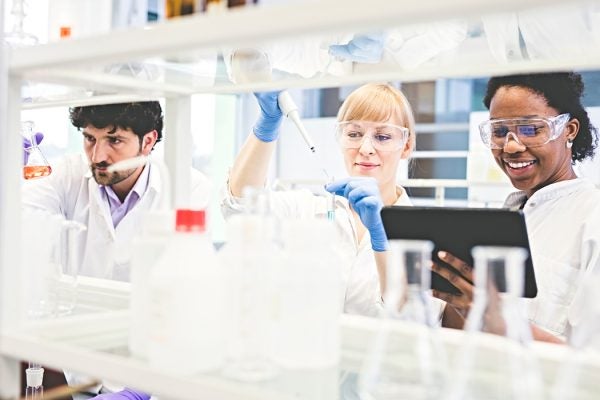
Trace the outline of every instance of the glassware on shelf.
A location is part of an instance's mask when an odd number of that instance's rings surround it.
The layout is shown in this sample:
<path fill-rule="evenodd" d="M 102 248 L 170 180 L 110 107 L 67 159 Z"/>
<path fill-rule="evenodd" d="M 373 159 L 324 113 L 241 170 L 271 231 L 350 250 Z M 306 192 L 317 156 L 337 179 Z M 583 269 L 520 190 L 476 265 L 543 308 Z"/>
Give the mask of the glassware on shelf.
<path fill-rule="evenodd" d="M 26 299 L 26 308 L 27 314 L 23 320 L 33 320 L 70 314 L 76 306 L 76 299 L 79 257 L 77 244 L 80 240 L 81 233 L 85 230 L 85 226 L 75 221 L 66 220 L 61 216 L 47 213 L 41 210 L 25 209 L 22 214 L 21 225 L 22 241 L 22 259 L 21 270 L 23 275 L 22 290 Z"/>
<path fill-rule="evenodd" d="M 28 180 L 47 176 L 51 174 L 52 169 L 46 158 L 41 151 L 38 145 L 34 132 L 34 123 L 31 121 L 25 121 L 21 123 L 21 135 L 30 142 L 30 146 L 24 149 L 27 154 L 27 161 L 23 167 L 23 177 Z"/>
<path fill-rule="evenodd" d="M 384 310 L 380 327 L 370 347 L 358 381 L 358 394 L 360 399 L 366 400 L 399 399 L 439 399 L 445 384 L 446 359 L 445 352 L 438 340 L 434 328 L 435 322 L 432 298 L 430 294 L 431 256 L 433 245 L 430 241 L 420 240 L 391 240 L 386 272 L 387 286 L 384 295 Z M 409 324 L 410 340 L 392 335 L 394 320 L 401 320 Z"/>
<path fill-rule="evenodd" d="M 525 261 L 527 257 L 527 251 L 521 248 L 513 247 L 477 246 L 472 251 L 475 268 L 475 283 L 473 304 L 469 312 L 465 326 L 468 335 L 463 340 L 464 346 L 459 351 L 458 359 L 445 399 L 453 400 L 498 399 L 543 399 L 541 375 L 536 358 L 529 347 L 533 340 L 529 323 L 524 313 L 525 307 L 523 303 Z"/>
<path fill-rule="evenodd" d="M 4 35 L 5 40 L 8 45 L 13 48 L 36 45 L 40 42 L 35 35 L 24 31 L 24 21 L 26 17 L 25 6 L 26 8 L 25 0 L 13 0 L 11 10 L 11 14 L 13 21 L 11 30 Z"/>

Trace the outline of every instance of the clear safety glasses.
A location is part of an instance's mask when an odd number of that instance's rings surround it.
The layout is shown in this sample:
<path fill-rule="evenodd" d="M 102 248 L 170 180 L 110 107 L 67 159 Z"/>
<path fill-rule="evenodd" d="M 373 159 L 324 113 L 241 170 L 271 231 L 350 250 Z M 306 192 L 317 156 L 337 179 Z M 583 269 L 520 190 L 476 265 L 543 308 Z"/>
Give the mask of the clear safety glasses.
<path fill-rule="evenodd" d="M 361 147 L 366 137 L 368 137 L 373 147 L 379 151 L 393 151 L 401 149 L 405 144 L 409 137 L 409 128 L 386 123 L 382 123 L 361 121 L 343 121 L 336 124 L 336 137 L 341 147 L 347 149 L 355 149 Z"/>
<path fill-rule="evenodd" d="M 548 118 L 542 117 L 524 117 L 497 119 L 493 119 L 483 122 L 479 125 L 480 135 L 483 142 L 489 149 L 503 149 L 510 136 L 519 143 L 529 148 L 541 146 L 546 144 L 553 140 L 557 139 L 562 133 L 567 123 L 570 119 L 570 114 L 567 113 Z"/>

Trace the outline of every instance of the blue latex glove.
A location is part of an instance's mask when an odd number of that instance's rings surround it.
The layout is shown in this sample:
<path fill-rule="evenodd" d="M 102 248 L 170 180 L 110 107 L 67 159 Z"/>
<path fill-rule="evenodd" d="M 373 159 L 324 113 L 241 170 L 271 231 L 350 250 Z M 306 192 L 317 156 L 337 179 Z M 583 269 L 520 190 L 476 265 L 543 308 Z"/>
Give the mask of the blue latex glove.
<path fill-rule="evenodd" d="M 363 63 L 378 63 L 382 58 L 385 41 L 385 35 L 381 33 L 372 33 L 370 34 L 355 35 L 346 45 L 331 45 L 329 48 L 329 54 L 347 60 Z"/>
<path fill-rule="evenodd" d="M 282 122 L 283 116 L 282 112 L 278 104 L 278 98 L 280 91 L 272 92 L 254 93 L 254 94 L 258 101 L 261 112 L 259 117 L 253 128 L 254 133 L 258 139 L 264 142 L 270 142 L 276 140 L 279 134 L 279 129 Z"/>
<path fill-rule="evenodd" d="M 350 177 L 334 181 L 326 185 L 325 190 L 347 198 L 351 206 L 358 214 L 363 224 L 368 230 L 370 234 L 372 249 L 375 251 L 386 251 L 388 247 L 387 237 L 384 229 L 380 213 L 383 204 L 377 182 L 374 178 L 368 177 Z"/>
<path fill-rule="evenodd" d="M 121 391 L 113 393 L 102 394 L 95 397 L 91 400 L 97 399 L 98 400 L 149 400 L 151 396 L 145 393 L 132 390 L 127 388 Z"/>
<path fill-rule="evenodd" d="M 30 153 L 26 149 L 30 148 L 32 145 L 29 139 L 25 138 L 23 138 L 23 150 L 24 148 L 23 155 L 23 164 L 26 165 L 28 161 L 28 158 Z M 42 141 L 44 137 L 43 133 L 39 132 L 37 132 L 34 137 L 35 142 L 38 144 Z"/>

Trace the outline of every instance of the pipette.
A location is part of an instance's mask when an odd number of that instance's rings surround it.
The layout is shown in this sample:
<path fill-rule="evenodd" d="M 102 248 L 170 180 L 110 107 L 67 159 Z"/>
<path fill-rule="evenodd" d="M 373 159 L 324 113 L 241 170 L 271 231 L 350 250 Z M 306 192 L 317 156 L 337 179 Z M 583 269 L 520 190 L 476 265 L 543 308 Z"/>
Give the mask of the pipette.
<path fill-rule="evenodd" d="M 278 95 L 278 104 L 284 115 L 293 121 L 305 142 L 308 146 L 312 153 L 316 158 L 317 163 L 327 179 L 330 180 L 330 176 L 324 166 L 323 160 L 319 157 L 314 144 L 303 124 L 299 115 L 298 108 L 294 102 L 288 91 L 284 90 Z"/>
<path fill-rule="evenodd" d="M 280 108 L 285 116 L 289 118 L 293 121 L 310 150 L 314 153 L 316 153 L 315 146 L 307 132 L 301 120 L 299 115 L 297 106 L 288 92 L 284 90 L 279 94 L 278 99 L 278 103 Z"/>

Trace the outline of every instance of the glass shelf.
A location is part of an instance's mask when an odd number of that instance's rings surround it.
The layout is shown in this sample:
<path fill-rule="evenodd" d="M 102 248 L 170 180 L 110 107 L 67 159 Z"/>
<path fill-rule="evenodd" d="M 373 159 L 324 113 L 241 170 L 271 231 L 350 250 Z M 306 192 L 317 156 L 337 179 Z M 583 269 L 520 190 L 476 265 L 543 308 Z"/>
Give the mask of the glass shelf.
<path fill-rule="evenodd" d="M 60 84 L 73 87 L 72 94 L 59 97 L 41 94 L 27 103 L 28 108 L 71 98 L 75 103 L 91 97 L 129 94 L 135 99 L 189 95 L 195 93 L 232 93 L 289 87 L 327 87 L 388 80 L 415 81 L 430 80 L 442 77 L 481 77 L 515 72 L 599 68 L 600 61 L 600 2 L 543 1 L 516 2 L 491 2 L 457 1 L 445 12 L 446 5 L 435 4 L 436 13 L 430 13 L 431 1 L 422 1 L 417 5 L 408 5 L 403 2 L 375 2 L 369 7 L 355 0 L 344 3 L 344 13 L 340 12 L 341 5 L 337 1 L 317 2 L 281 7 L 253 7 L 216 15 L 193 15 L 139 29 L 114 32 L 100 36 L 69 40 L 14 50 L 9 70 L 28 82 Z M 355 62 L 329 54 L 330 45 L 346 42 L 366 31 L 372 38 L 384 38 L 383 53 L 367 54 L 367 62 Z M 569 26 L 568 30 L 556 29 L 560 26 Z"/>

